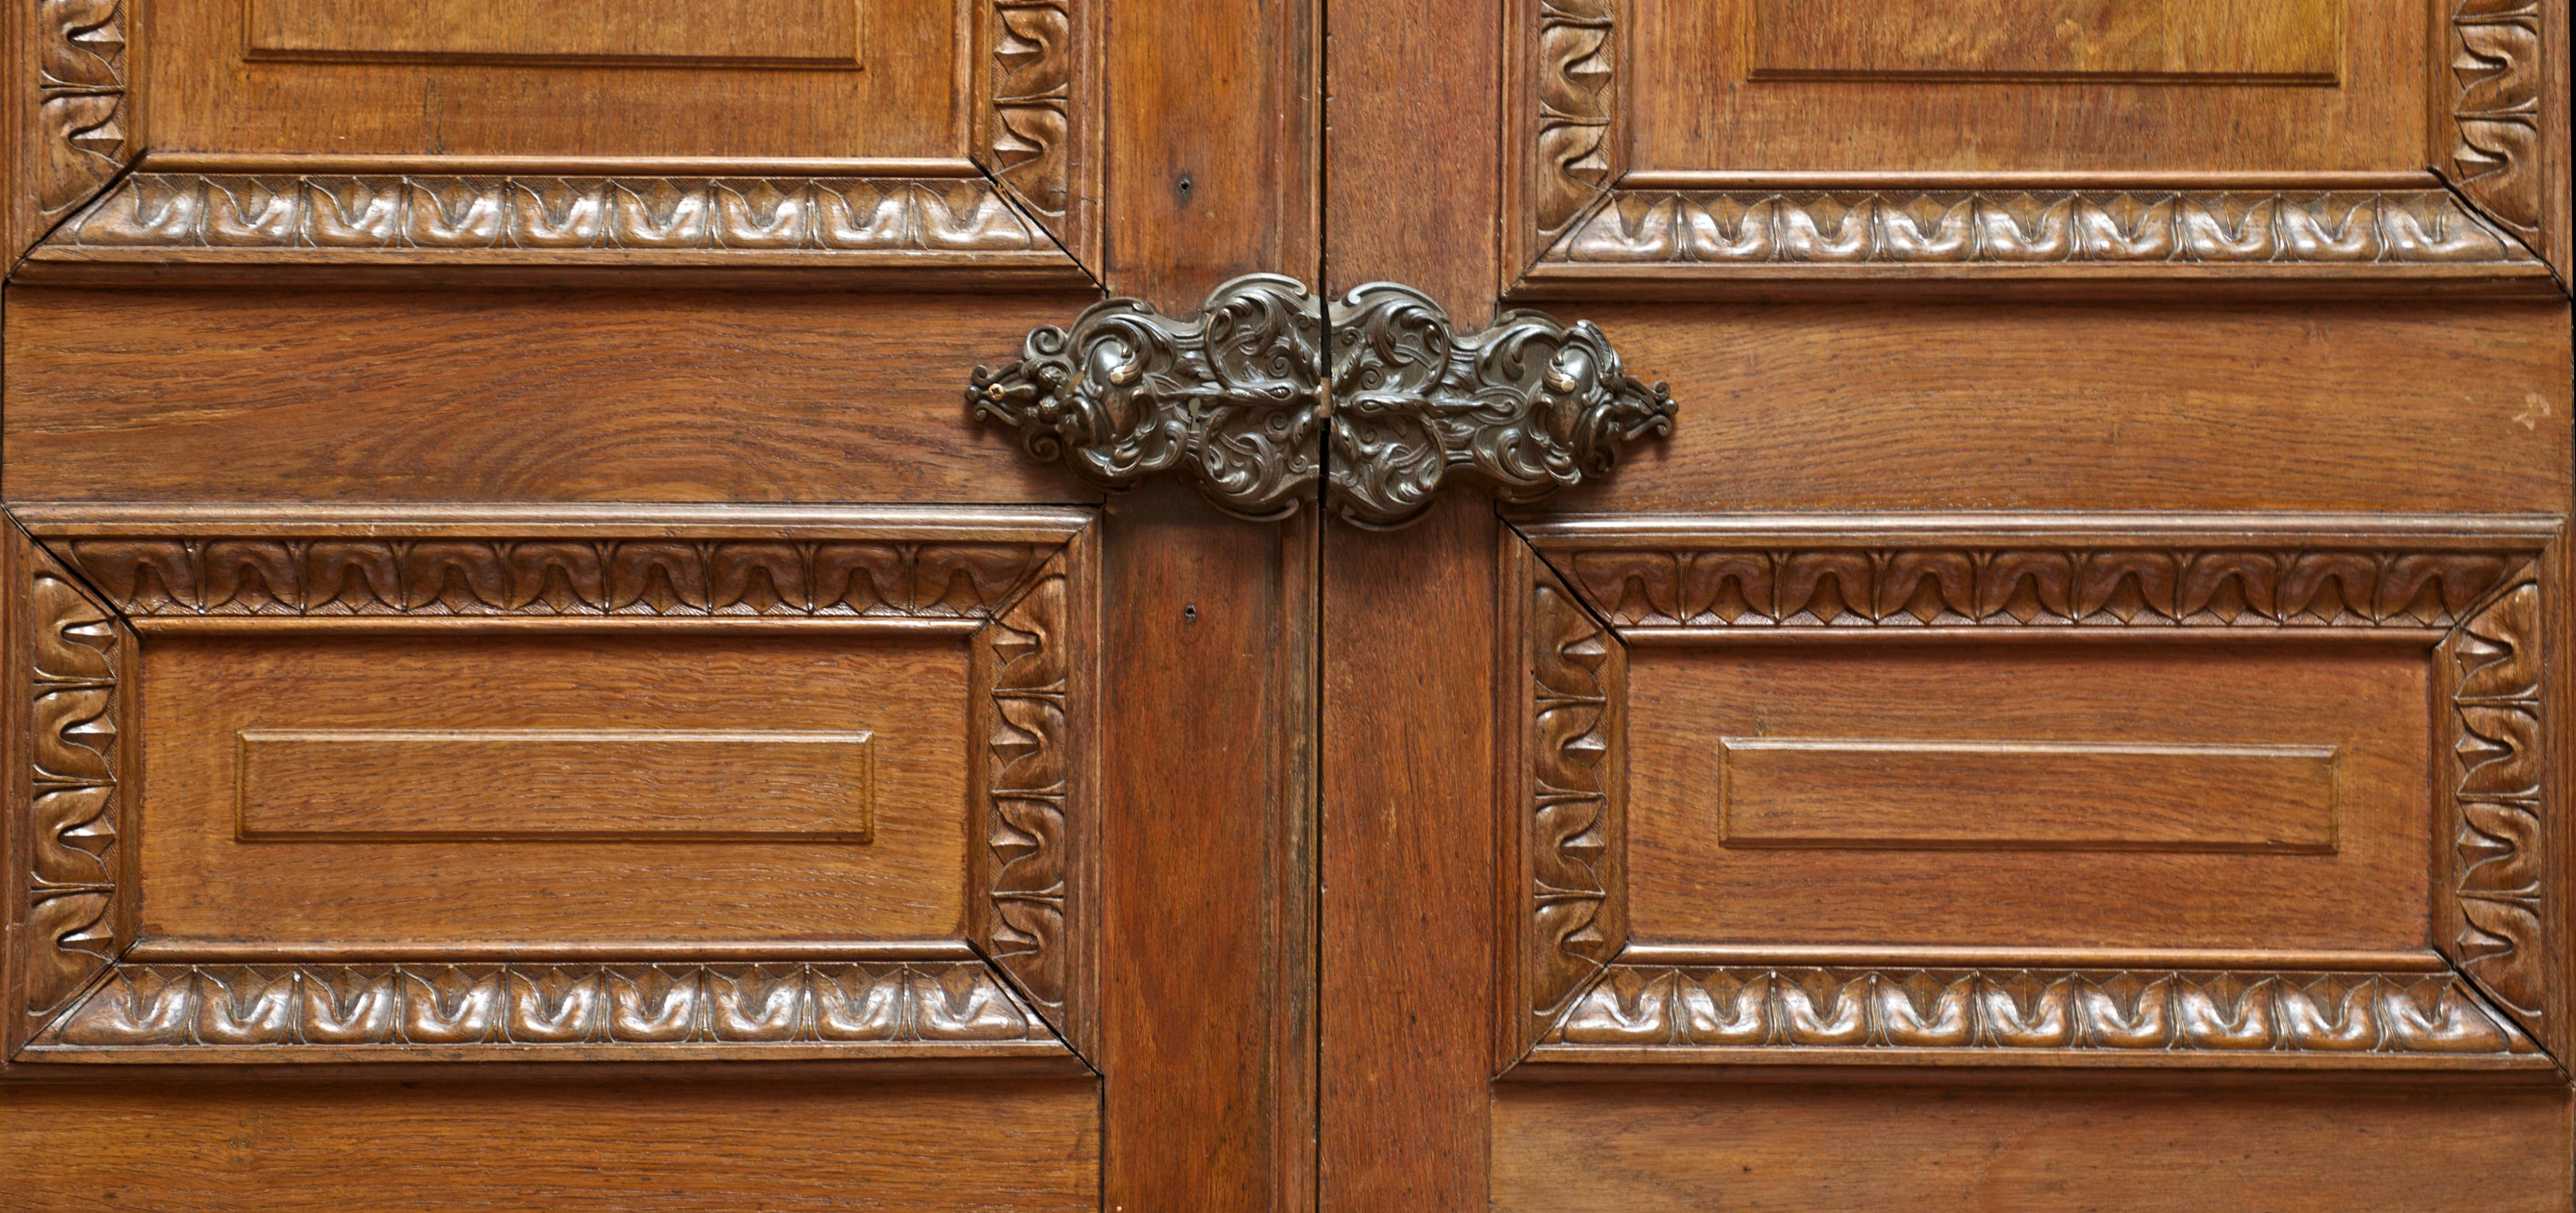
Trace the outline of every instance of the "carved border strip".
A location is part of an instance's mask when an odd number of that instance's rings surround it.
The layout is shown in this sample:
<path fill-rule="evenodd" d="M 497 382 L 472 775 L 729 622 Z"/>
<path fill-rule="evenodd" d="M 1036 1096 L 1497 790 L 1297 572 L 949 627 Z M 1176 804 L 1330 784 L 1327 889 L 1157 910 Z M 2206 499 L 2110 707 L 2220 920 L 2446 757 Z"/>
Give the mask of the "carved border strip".
<path fill-rule="evenodd" d="M 124 613 L 137 616 L 370 616 L 393 615 L 880 617 L 981 619 L 1033 576 L 1057 545 L 1041 543 L 930 543 L 779 539 L 600 538 L 538 535 L 518 538 L 188 537 L 69 538 L 60 545 L 67 558 Z"/>
<path fill-rule="evenodd" d="M 2554 196 L 2563 204 L 2563 167 L 2545 163 L 2548 31 L 2542 0 L 2429 0 L 2447 8 L 2453 78 L 2451 180 L 2484 214 L 2439 188 L 2373 192 L 2126 187 L 1851 190 L 1828 186 L 1696 191 L 1629 187 L 1621 126 L 1619 0 L 1526 0 L 1513 38 L 1535 64 L 1522 76 L 1529 151 L 1511 236 L 1529 262 L 1504 284 L 1506 296 L 1759 283 L 1781 284 L 1933 277 L 2047 280 L 2433 279 L 2535 290 L 2547 285 L 2554 236 L 2542 230 Z"/>
<path fill-rule="evenodd" d="M 124 0 L 33 0 L 36 107 L 34 145 L 24 154 L 32 158 L 35 216 L 38 225 L 51 223 L 89 197 L 133 159 L 128 114 L 128 18 Z"/>
<path fill-rule="evenodd" d="M 1084 856 L 1089 829 L 1088 660 L 1075 640 L 1095 626 L 1086 515 L 1062 512 L 812 511 L 807 522 L 727 510 L 573 510 L 427 512 L 410 522 L 381 510 L 313 510 L 290 522 L 263 508 L 204 507 L 166 516 L 144 506 L 25 506 L 25 520 L 116 604 L 100 605 L 38 546 L 23 548 L 31 750 L 29 942 L 12 961 L 23 970 L 23 1061 L 291 1060 L 271 1054 L 216 1057 L 205 1050 L 294 1046 L 387 1059 L 440 1060 L 514 1050 L 592 1048 L 584 1057 L 793 1055 L 818 1047 L 936 1056 L 935 1046 L 1017 1042 L 1050 1054 L 1089 1029 Z M 402 616 L 732 618 L 784 616 L 950 620 L 970 631 L 975 821 L 988 840 L 969 860 L 985 895 L 970 901 L 975 943 L 991 963 L 897 957 L 882 965 L 644 963 L 428 965 L 118 963 L 117 910 L 117 609 L 130 618 L 228 618 L 294 627 L 300 619 Z M 1035 993 L 1036 1008 L 1007 988 L 1014 980 Z"/>
<path fill-rule="evenodd" d="M 109 611 L 30 545 L 19 549 L 20 574 L 9 595 L 22 601 L 27 700 L 26 933 L 19 959 L 22 986 L 16 1001 L 28 1018 L 0 1035 L 14 1039 L 61 1012 L 131 942 L 120 928 L 118 892 L 123 865 L 124 798 L 120 786 L 126 751 L 117 724 L 122 710 L 120 641 Z"/>
<path fill-rule="evenodd" d="M 2442 948 L 2487 995 L 2539 1032 L 2553 1010 L 2545 922 L 2553 921 L 2547 838 L 2549 749 L 2544 710 L 2547 629 L 2540 583 L 2526 570 L 2525 578 L 2457 628 L 2439 649 L 2451 689 L 2445 720 L 2449 773 L 2447 798 L 2456 866 Z"/>
<path fill-rule="evenodd" d="M 1078 14 L 1067 0 L 990 0 L 982 13 L 985 26 L 978 72 L 976 161 L 1081 262 L 1091 264 L 1098 246 L 1097 156 L 1081 157 L 1084 178 L 1078 181 L 1075 148 L 1093 144 L 1097 107 L 1093 94 L 1097 15 L 1087 7 Z"/>
<path fill-rule="evenodd" d="M 1762 1060 L 1707 1050 L 1951 1049 L 1993 1046 L 2041 1064 L 2074 1051 L 2109 1048 L 2238 1056 L 2243 1050 L 2430 1058 L 2479 1053 L 2547 1060 L 2533 1041 L 2562 1031 L 2544 940 L 2557 900 L 2546 862 L 2547 813 L 2543 568 L 2558 525 L 2549 519 L 2473 517 L 1996 515 L 1950 516 L 1571 518 L 1506 535 L 1506 595 L 1522 603 L 1529 739 L 1521 832 L 1527 893 L 1511 929 L 1526 954 L 1508 1015 L 1534 1025 L 1536 1036 L 1504 1041 L 1506 1067 L 1516 1061 Z M 2449 896 L 2437 907 L 2456 974 L 2239 972 L 2001 971 L 1736 966 L 1701 970 L 1624 961 L 1624 889 L 1599 838 L 1624 839 L 1622 729 L 1616 703 L 1621 644 L 1878 629 L 1892 635 L 1989 628 L 2030 632 L 2397 628 L 2422 633 L 2450 690 L 2443 737 L 2457 757 L 2447 813 L 2458 852 Z M 2053 1043 L 2014 1026 L 2043 1015 L 2032 991 L 2060 987 L 2093 1002 Z M 1609 923 L 1606 945 L 1581 932 Z"/>
<path fill-rule="evenodd" d="M 2488 215 L 2536 247 L 2546 247 L 2543 228 L 2548 204 L 2548 172 L 2543 132 L 2543 96 L 2547 75 L 2543 0 L 2441 0 L 2449 6 L 2447 75 L 2455 88 L 2449 109 L 2456 141 L 2447 161 L 2453 183 Z"/>
<path fill-rule="evenodd" d="M 2530 1038 L 2480 1003 L 2455 976 L 2280 972 L 1865 970 L 1772 967 L 1691 969 L 1619 965 L 1582 993 L 1565 1017 L 1550 1028 L 1533 1060 L 1568 1060 L 1595 1046 L 1748 1049 L 1983 1050 L 2018 1053 L 2128 1053 L 2149 1064 L 2177 1053 L 2308 1053 L 2347 1057 L 2505 1055 L 2548 1064 Z"/>
<path fill-rule="evenodd" d="M 730 965 L 121 965 L 102 987 L 31 1043 L 21 1060 L 76 1060 L 94 1050 L 132 1061 L 138 1050 L 275 1049 L 406 1058 L 420 1045 L 467 1056 L 507 1047 L 666 1046 L 679 1055 L 730 1054 L 749 1046 L 833 1046 L 1027 1043 L 1043 1054 L 1061 1050 L 1050 1031 L 985 964 L 949 963 Z"/>

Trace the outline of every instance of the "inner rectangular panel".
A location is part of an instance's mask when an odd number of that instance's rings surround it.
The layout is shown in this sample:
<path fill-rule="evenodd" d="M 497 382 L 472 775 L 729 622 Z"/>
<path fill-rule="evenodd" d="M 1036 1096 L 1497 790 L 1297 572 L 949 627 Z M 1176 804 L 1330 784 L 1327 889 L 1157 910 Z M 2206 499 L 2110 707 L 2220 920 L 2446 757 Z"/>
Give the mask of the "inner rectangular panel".
<path fill-rule="evenodd" d="M 148 145 L 156 152 L 433 156 L 815 158 L 964 158 L 959 110 L 960 10 L 948 0 L 714 0 L 586 0 L 580 3 L 355 3 L 343 0 L 159 0 L 139 13 L 149 54 L 142 56 L 140 92 L 151 99 Z"/>
<path fill-rule="evenodd" d="M 2421 172 L 2428 162 L 2428 87 L 2439 73 L 2426 0 L 1674 0 L 1622 6 L 1620 106 L 1631 133 L 1629 170 L 2216 173 Z"/>
<path fill-rule="evenodd" d="M 141 694 L 143 935 L 165 944 L 454 944 L 864 940 L 950 938 L 960 930 L 966 849 L 968 653 L 963 637 L 607 633 L 357 636 L 288 627 L 244 635 L 148 637 Z M 862 786 L 874 820 L 850 810 Z"/>
<path fill-rule="evenodd" d="M 2428 933 L 2432 761 L 2429 659 L 2420 643 L 2387 637 L 2127 640 L 2096 636 L 2015 642 L 1854 639 L 1632 649 L 1629 679 L 1629 909 L 1638 942 L 2152 948 L 2422 949 Z"/>

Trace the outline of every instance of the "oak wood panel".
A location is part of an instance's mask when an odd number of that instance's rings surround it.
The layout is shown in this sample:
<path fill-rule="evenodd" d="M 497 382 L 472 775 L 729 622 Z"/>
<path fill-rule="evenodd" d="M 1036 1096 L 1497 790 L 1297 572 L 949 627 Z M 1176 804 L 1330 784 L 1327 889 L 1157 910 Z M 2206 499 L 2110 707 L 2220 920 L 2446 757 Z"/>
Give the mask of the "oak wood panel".
<path fill-rule="evenodd" d="M 1062 298 L 654 293 L 88 292 L 12 288 L 8 299 L 6 432 L 0 487 L 10 498 L 147 500 L 1078 501 L 1097 499 L 1062 472 L 1027 460 L 1007 435 L 967 424 L 959 393 L 975 361 L 1007 357 L 1034 325 L 1058 322 L 1083 304 Z"/>
<path fill-rule="evenodd" d="M 365 0 L 248 0 L 248 58 L 341 57 L 556 58 L 583 60 L 643 59 L 695 61 L 860 62 L 859 4 L 846 0 L 599 0 L 579 5 L 530 6 L 503 0 L 369 2 Z"/>
<path fill-rule="evenodd" d="M 1622 17 L 1627 59 L 1619 89 L 1630 170 L 2053 172 L 2263 173 L 2283 178 L 2313 171 L 2420 173 L 2432 159 L 2426 147 L 2435 28 L 2421 0 L 2346 0 L 2337 87 L 2264 84 L 1890 80 L 1874 73 L 1829 80 L 1751 79 L 1768 35 L 1747 29 L 1757 0 L 1721 0 L 1709 4 L 1630 5 Z M 1941 17 L 1874 6 L 1879 24 L 1852 26 L 1853 33 L 1925 23 L 1973 45 L 2016 45 L 2033 54 L 2037 39 L 2005 35 L 2045 21 L 2049 8 L 2011 0 L 1949 0 Z M 2172 32 L 2233 16 L 2241 21 L 2310 10 L 2309 4 L 2124 5 L 2173 13 Z M 2278 55 L 2310 41 L 2314 33 L 2283 21 L 2222 35 Z M 2116 37 L 2116 14 L 2086 4 L 2087 29 Z"/>
<path fill-rule="evenodd" d="M 1754 79 L 1798 76 L 1890 80 L 1997 77 L 2256 80 L 2332 82 L 2342 57 L 2344 0 L 2056 0 L 2044 3 L 1997 3 L 1993 0 L 1919 0 L 1898 6 L 1857 0 L 1754 0 L 1747 18 L 1753 41 L 1748 57 Z"/>
<path fill-rule="evenodd" d="M 1093 1081 L 854 1083 L 846 1079 L 768 1079 L 738 1073 L 690 1080 L 228 1085 L 19 1086 L 0 1102 L 0 1154 L 39 1165 L 13 1167 L 12 1198 L 42 1209 L 130 1207 L 205 1210 L 339 1209 L 353 1202 L 414 1209 L 596 1208 L 842 1210 L 1069 1210 L 1098 1208 L 1097 1094 Z"/>
<path fill-rule="evenodd" d="M 150 102 L 147 144 L 156 151 L 282 154 L 345 153 L 464 155 L 964 158 L 967 148 L 963 42 L 966 10 L 949 0 L 868 0 L 864 60 L 831 70 L 712 66 L 547 66 L 493 56 L 482 62 L 375 62 L 362 65 L 255 61 L 246 5 L 238 0 L 169 0 L 139 13 L 147 37 L 162 51 L 144 58 L 138 87 Z M 606 38 L 627 17 L 596 7 L 587 17 L 560 13 L 555 20 L 599 32 L 563 38 Z M 775 24 L 774 6 L 759 6 L 759 22 Z M 401 30 L 377 27 L 388 39 Z"/>
<path fill-rule="evenodd" d="M 1487 501 L 1462 493 L 1443 500 L 1419 525 L 1390 535 L 1337 527 L 1327 534 L 1323 610 L 1329 623 L 1322 718 L 1322 1099 L 1321 1176 L 1326 1210 L 1467 1209 L 1484 1205 L 1487 1145 L 1483 1106 L 1494 1032 L 1487 1007 L 1497 962 L 1491 924 L 1499 890 L 1493 718 L 1498 530 Z"/>
<path fill-rule="evenodd" d="M 8 57 L 0 64 L 1 112 L 9 189 L 0 254 L 10 265 L 52 225 L 133 160 L 142 147 L 133 87 L 139 29 L 125 0 L 103 3 L 54 1 L 12 5 L 0 20 Z"/>
<path fill-rule="evenodd" d="M 427 941 L 483 944 L 945 938 L 962 930 L 965 861 L 967 652 L 957 639 L 588 635 L 346 637 L 272 629 L 254 636 L 161 636 L 145 642 L 140 734 L 144 768 L 142 880 L 145 932 L 164 941 L 244 941 L 298 947 Z M 260 841 L 236 838 L 237 737 L 247 729 L 459 730 L 498 727 L 521 729 L 667 728 L 868 732 L 875 738 L 878 809 L 872 842 L 799 845 L 722 834 L 680 842 L 606 838 L 500 841 L 453 838 L 402 843 L 347 836 Z M 456 764 L 445 795 L 470 804 L 516 804 L 537 792 L 502 764 Z M 366 795 L 392 793 L 389 773 L 344 781 L 353 804 L 437 829 L 436 801 L 375 804 Z M 717 831 L 762 823 L 738 791 L 705 822 Z M 598 812 L 613 808 L 602 787 L 585 800 Z M 683 778 L 665 754 L 652 774 Z"/>
<path fill-rule="evenodd" d="M 253 729 L 236 732 L 236 829 L 239 840 L 409 841 L 746 840 L 866 843 L 875 805 L 870 733 L 772 729 Z"/>
<path fill-rule="evenodd" d="M 2425 944 L 2430 910 L 2430 662 L 2423 646 L 2222 642 L 2203 645 L 1914 644 L 1632 651 L 1629 664 L 1629 915 L 1639 940 L 1934 945 L 2401 949 Z M 2043 841 L 1971 851 L 1744 848 L 1722 828 L 1720 736 L 2106 741 L 2329 747 L 2335 752 L 2333 846 L 2303 853 L 2080 851 Z M 2262 799 L 2260 786 L 2226 779 L 2223 764 L 2167 765 L 2170 789 L 2247 824 L 2285 822 L 2316 808 Z M 2012 768 L 1962 756 L 1948 781 L 1921 793 L 1960 817 L 1982 815 Z M 2132 799 L 2120 789 L 2094 784 L 2095 812 Z"/>
<path fill-rule="evenodd" d="M 2569 1096 L 2560 1089 L 2085 1087 L 1608 1086 L 1511 1083 L 1496 1088 L 1494 1209 L 1639 1213 L 1734 1207 L 1818 1211 L 1879 1207 L 2033 1211 L 2094 1207 L 2149 1210 L 2265 1209 L 2528 1213 L 2566 1208 L 2571 1198 Z"/>
<path fill-rule="evenodd" d="M 1719 738 L 1719 845 L 1732 848 L 2331 852 L 2336 848 L 2337 747 L 2325 745 L 2002 739 L 1978 741 L 1877 737 L 1799 737 L 1739 735 Z"/>
<path fill-rule="evenodd" d="M 1292 1210 L 1314 1205 L 1316 1110 L 1314 757 L 1317 521 L 1313 503 L 1284 524 L 1248 524 L 1215 513 L 1179 484 L 1159 483 L 1111 500 L 1103 528 L 1107 764 L 1104 773 L 1102 1039 L 1107 1206 L 1113 1208 Z"/>
<path fill-rule="evenodd" d="M 1974 308 L 1889 305 L 1714 306 L 1603 304 L 1568 310 L 1599 323 L 1635 374 L 1669 381 L 1683 412 L 1672 439 L 1628 452 L 1615 475 L 1565 494 L 1559 510 L 2204 509 L 2559 512 L 2569 507 L 2571 378 L 2568 310 L 2562 305 L 2214 307 L 1995 303 Z"/>

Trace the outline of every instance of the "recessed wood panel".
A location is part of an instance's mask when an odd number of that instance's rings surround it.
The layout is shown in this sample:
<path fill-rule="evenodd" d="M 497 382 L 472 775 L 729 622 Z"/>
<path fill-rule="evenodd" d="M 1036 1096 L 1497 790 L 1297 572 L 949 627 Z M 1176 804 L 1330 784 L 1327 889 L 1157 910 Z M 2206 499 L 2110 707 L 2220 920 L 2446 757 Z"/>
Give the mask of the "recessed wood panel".
<path fill-rule="evenodd" d="M 536 4 L 520 0 L 249 0 L 248 44 L 252 57 L 379 57 L 621 59 L 720 61 L 854 62 L 858 55 L 858 0 L 613 0 Z"/>
<path fill-rule="evenodd" d="M 2072 850 L 2322 852 L 2334 849 L 2335 750 L 2332 746 L 2080 741 L 1755 737 L 1732 736 L 1719 739 L 1721 844 L 1730 848 Z"/>
<path fill-rule="evenodd" d="M 1756 78 L 1801 76 L 1921 79 L 2006 77 L 2332 81 L 2339 62 L 2343 0 L 2042 0 L 1752 0 L 1753 72 Z"/>
<path fill-rule="evenodd" d="M 2299 1213 L 2357 1210 L 2522 1213 L 2563 1210 L 2570 1202 L 2569 1096 L 2556 1089 L 2267 1090 L 2239 1088 L 1878 1088 L 1812 1085 L 1568 1085 L 1507 1082 L 1493 1100 L 1493 1208 L 1506 1213 L 1678 1213 L 1717 1209 L 1971 1209 L 1994 1213 L 2048 1213 L 2087 1208 L 2188 1211 L 2251 1208 Z"/>
<path fill-rule="evenodd" d="M 2422 0 L 1936 0 L 1900 5 L 1863 1 L 1713 0 L 1623 7 L 1618 93 L 1629 171 L 1936 173 L 2261 173 L 2283 177 L 2322 172 L 2412 174 L 2428 186 L 2435 27 Z"/>
<path fill-rule="evenodd" d="M 2099 636 L 1990 643 L 1878 640 L 1631 651 L 1629 671 L 1629 914 L 1640 942 L 2034 947 L 2411 949 L 2423 947 L 2428 923 L 2429 790 L 2433 781 L 2428 642 L 2398 637 L 2340 640 L 2128 641 Z M 1814 788 L 1828 776 L 1855 792 L 1903 799 L 1852 834 L 1928 833 L 1950 845 L 1986 834 L 1983 850 L 1779 848 L 1774 839 L 1739 845 L 1722 822 L 1720 737 L 1936 737 L 1988 745 L 1953 748 L 1908 770 L 1789 768 L 1776 781 Z M 2334 846 L 2320 848 L 2317 776 L 2249 778 L 2243 764 L 2173 755 L 2175 745 L 2263 755 L 2333 753 Z M 2121 770 L 2065 762 L 2105 745 L 2130 748 Z M 1828 795 L 1818 793 L 1801 824 L 1775 828 L 1814 834 Z M 2070 849 L 2069 840 L 2130 842 L 2129 849 Z M 2067 744 L 2066 749 L 2034 761 L 2031 742 Z M 2162 786 L 2137 790 L 2116 781 L 2151 775 Z M 1993 811 L 2002 827 L 1938 823 L 1979 820 Z M 2045 827 L 2053 837 L 2001 840 Z M 2277 838 L 2309 845 L 2245 846 Z"/>
<path fill-rule="evenodd" d="M 246 729 L 238 734 L 239 837 L 245 840 L 631 840 L 758 839 L 773 841 L 866 842 L 873 805 L 871 741 L 865 732 L 604 729 L 292 730 Z"/>
<path fill-rule="evenodd" d="M 40 1164 L 12 1166 L 11 1200 L 28 1209 L 119 1208 L 227 1211 L 340 1210 L 360 1206 L 429 1210 L 648 1208 L 660 1210 L 988 1210 L 1027 1213 L 1097 1209 L 1100 1160 L 1096 1083 L 1085 1081 L 885 1083 L 764 1078 L 607 1082 L 55 1086 L 14 1088 L 0 1104 L 0 1156 Z"/>
<path fill-rule="evenodd" d="M 583 0 L 565 3 L 320 0 L 169 0 L 140 11 L 141 39 L 154 50 L 140 61 L 138 91 L 149 99 L 152 151 L 263 156 L 300 155 L 966 159 L 969 149 L 961 75 L 963 24 L 949 0 L 867 0 L 863 71 L 854 51 L 860 35 L 856 0 Z"/>
<path fill-rule="evenodd" d="M 280 946 L 577 944 L 598 949 L 685 942 L 936 939 L 959 933 L 966 851 L 968 655 L 963 639 L 832 633 L 659 635 L 649 632 L 355 635 L 274 626 L 252 634 L 152 637 L 145 642 L 139 731 L 143 761 L 141 888 L 147 935 L 176 949 L 197 941 Z M 797 773 L 778 769 L 776 737 L 792 733 L 871 734 L 877 807 L 872 841 L 781 841 L 763 801 Z M 246 841 L 235 834 L 242 733 L 373 737 L 375 754 L 306 755 L 271 808 L 255 806 L 249 823 L 323 828 L 340 836 Z M 552 757 L 491 739 L 495 733 L 631 736 L 637 731 L 770 737 L 769 747 L 554 745 Z M 689 819 L 685 838 L 638 838 L 635 818 Z M 388 736 L 449 734 L 450 742 L 388 749 Z M 542 834 L 496 838 L 482 829 L 512 818 Z M 800 793 L 816 811 L 838 799 L 827 785 Z M 528 767 L 575 760 L 579 762 L 530 780 Z M 634 769 L 609 775 L 618 748 Z M 326 799 L 334 776 L 344 801 Z"/>

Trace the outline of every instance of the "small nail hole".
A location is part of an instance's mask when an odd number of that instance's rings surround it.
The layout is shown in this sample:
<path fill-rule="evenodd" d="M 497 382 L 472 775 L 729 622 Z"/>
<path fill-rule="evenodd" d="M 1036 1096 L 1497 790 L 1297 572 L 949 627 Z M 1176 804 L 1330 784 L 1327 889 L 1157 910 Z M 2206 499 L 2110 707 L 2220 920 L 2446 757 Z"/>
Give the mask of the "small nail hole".
<path fill-rule="evenodd" d="M 1185 606 L 1183 614 L 1185 622 L 1194 624 L 1198 618 L 1198 611 L 1194 604 Z"/>

